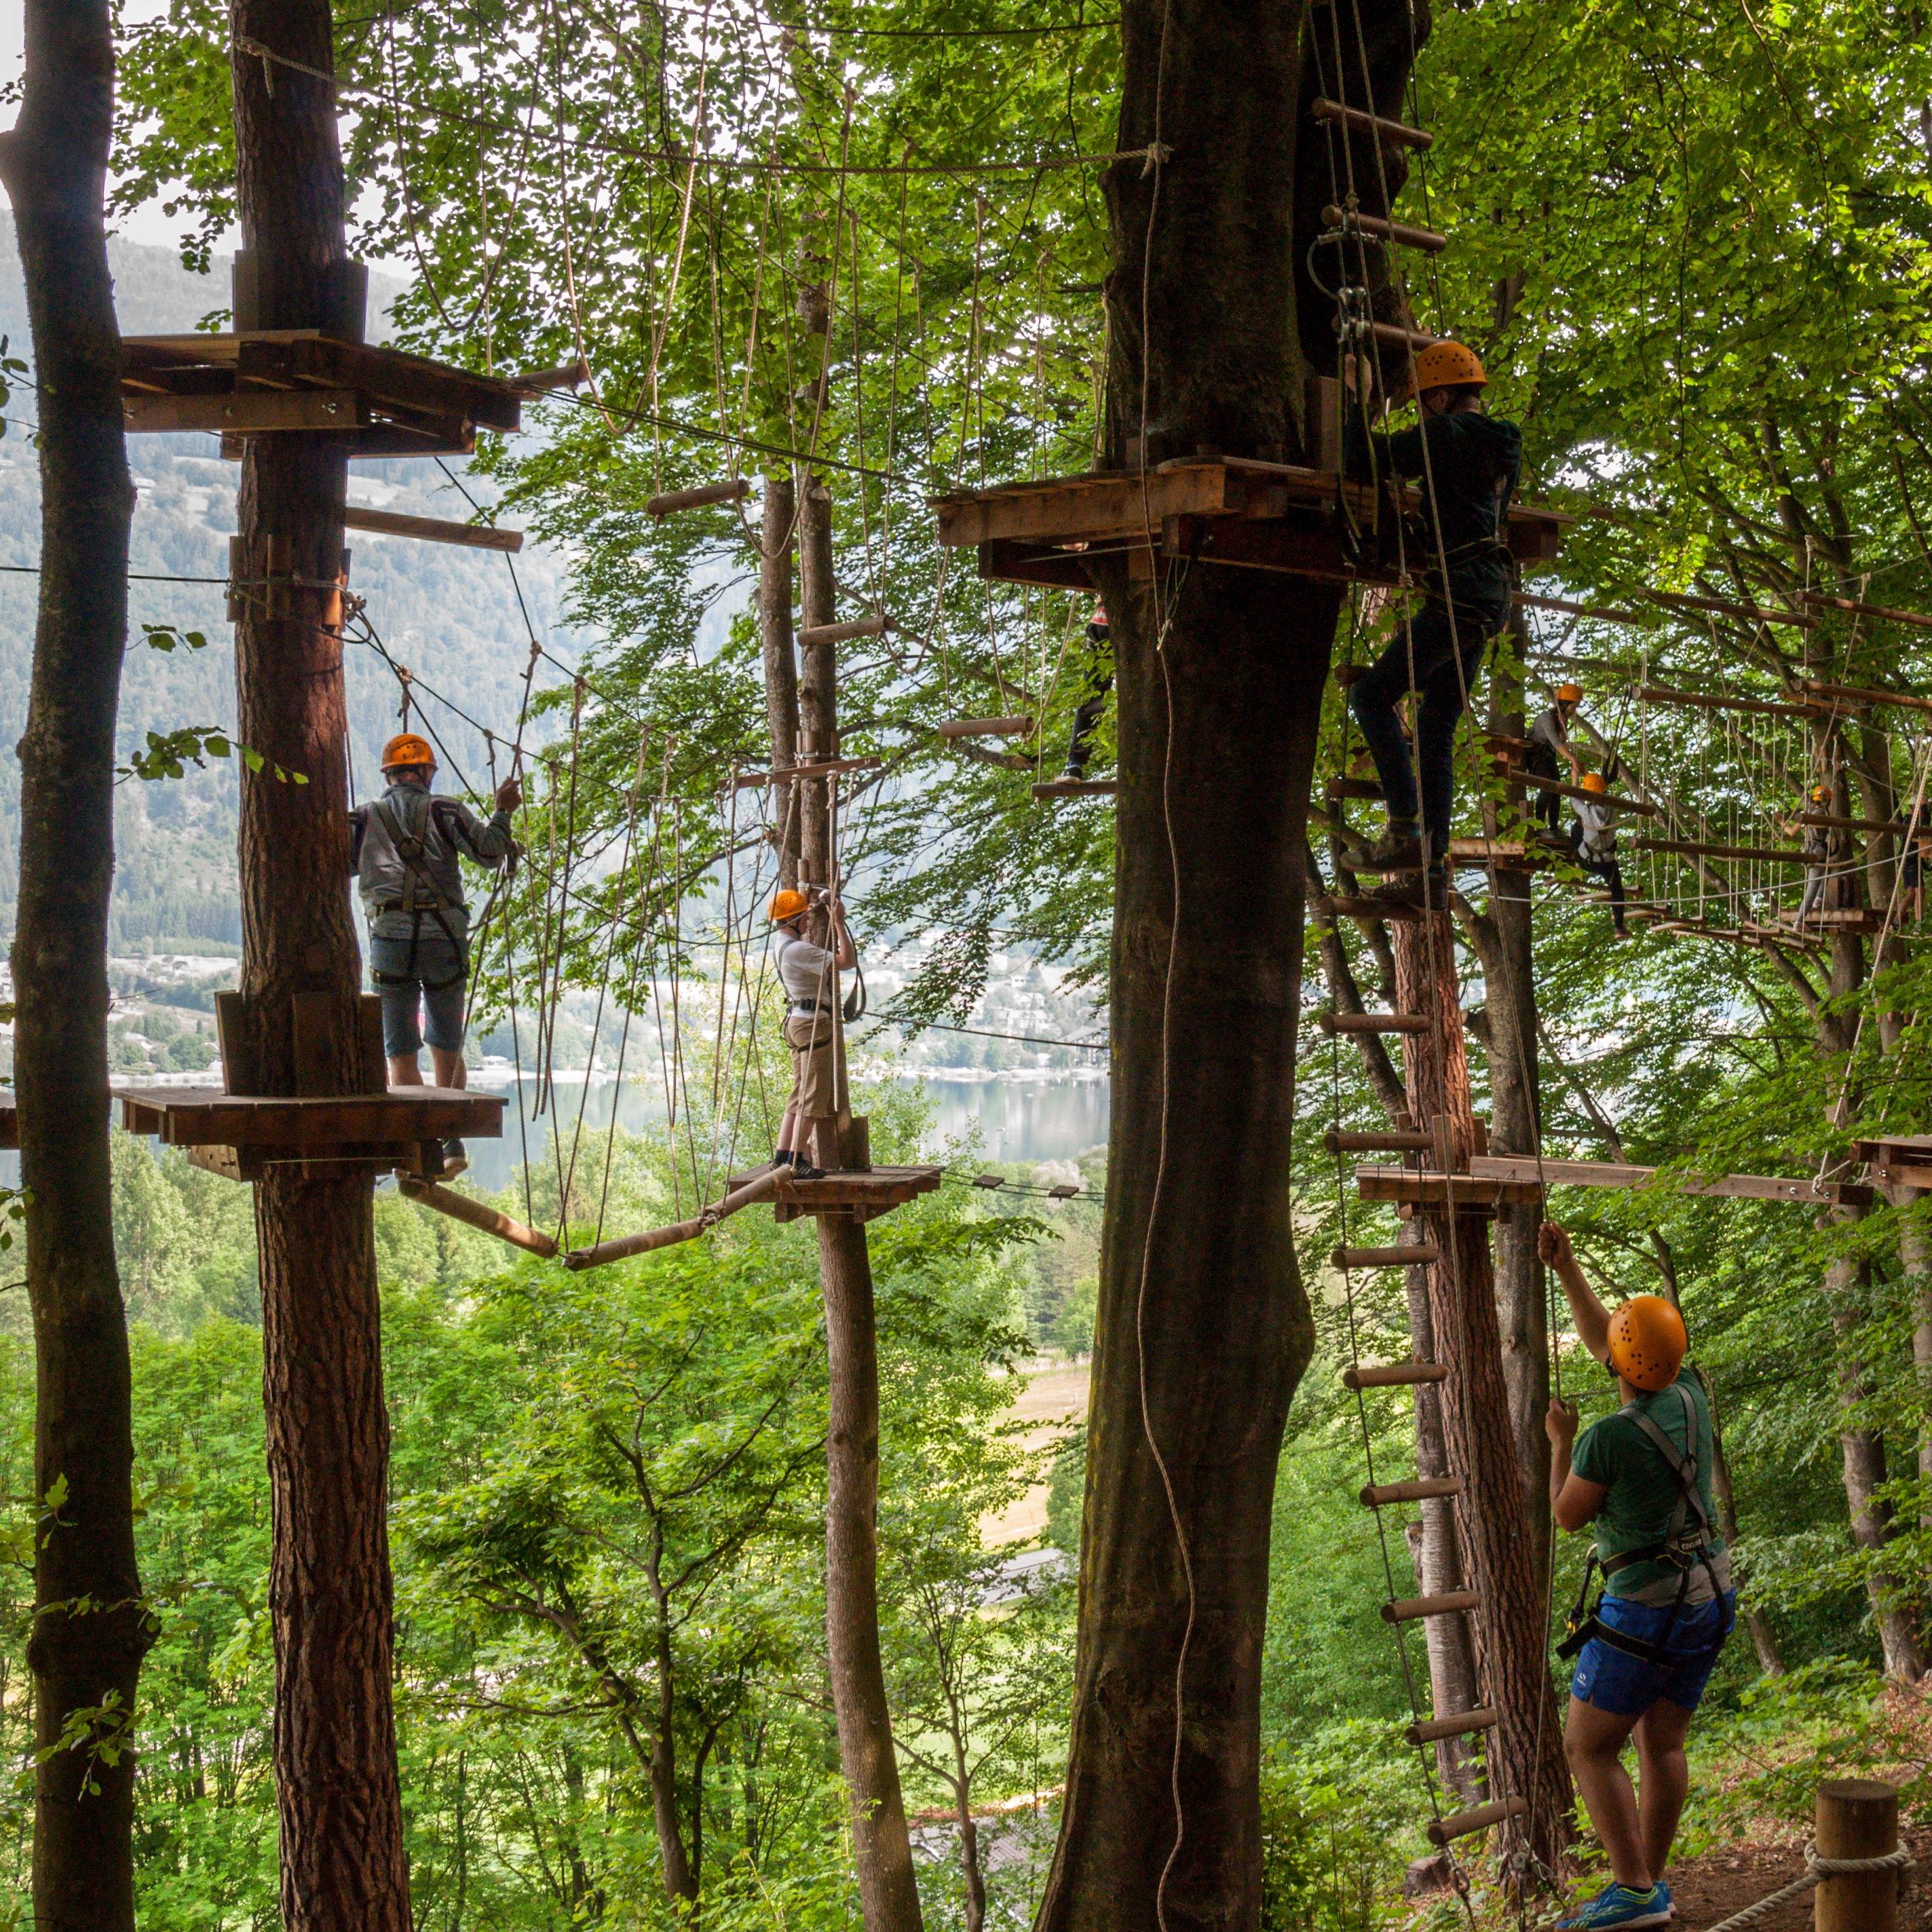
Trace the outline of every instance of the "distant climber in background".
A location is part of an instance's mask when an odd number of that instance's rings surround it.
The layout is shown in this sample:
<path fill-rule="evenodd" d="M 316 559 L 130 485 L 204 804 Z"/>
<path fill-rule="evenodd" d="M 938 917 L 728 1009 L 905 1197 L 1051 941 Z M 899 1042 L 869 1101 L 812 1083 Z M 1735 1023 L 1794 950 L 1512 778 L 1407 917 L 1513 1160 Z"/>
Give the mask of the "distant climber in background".
<path fill-rule="evenodd" d="M 775 932 L 772 957 L 787 1000 L 783 1030 L 794 1058 L 794 1078 L 773 1158 L 773 1166 L 789 1167 L 797 1180 L 820 1179 L 824 1172 L 809 1161 L 812 1122 L 837 1116 L 837 971 L 854 968 L 857 956 L 838 900 L 787 888 L 776 892 L 770 908 Z"/>
<path fill-rule="evenodd" d="M 1829 875 L 1831 851 L 1831 829 L 1825 826 L 1804 822 L 1807 818 L 1828 814 L 1832 796 L 1831 785 L 1822 782 L 1812 786 L 1800 814 L 1784 824 L 1785 834 L 1799 837 L 1800 851 L 1806 861 L 1804 889 L 1796 922 L 1801 928 L 1814 910 L 1820 909 Z"/>
<path fill-rule="evenodd" d="M 1092 750 L 1092 741 L 1101 720 L 1114 678 L 1114 664 L 1108 619 L 1104 604 L 1097 604 L 1085 630 L 1084 672 L 1082 699 L 1075 712 L 1063 778 L 1084 781 Z"/>
<path fill-rule="evenodd" d="M 1586 873 L 1600 880 L 1609 890 L 1615 935 L 1621 940 L 1632 937 L 1626 923 L 1624 886 L 1616 854 L 1617 806 L 1607 800 L 1610 780 L 1616 769 L 1613 760 L 1608 772 L 1590 772 L 1580 775 L 1580 788 L 1592 796 L 1576 802 L 1568 837 L 1570 851 L 1577 864 Z"/>
<path fill-rule="evenodd" d="M 1566 1754 L 1611 1869 L 1612 1882 L 1581 1911 L 1559 1922 L 1559 1932 L 1623 1932 L 1668 1924 L 1672 1912 L 1665 1870 L 1689 1786 L 1684 1745 L 1694 1714 L 1736 1616 L 1728 1556 L 1717 1529 L 1711 1484 L 1715 1445 L 1708 1399 L 1694 1373 L 1680 1373 L 1689 1337 L 1680 1311 L 1663 1298 L 1640 1294 L 1608 1312 L 1583 1276 L 1566 1231 L 1546 1221 L 1540 1231 L 1539 1253 L 1562 1283 L 1580 1340 L 1616 1376 L 1622 1406 L 1579 1436 L 1576 1408 L 1558 1400 L 1551 1403 L 1545 1424 L 1552 1449 L 1550 1493 L 1556 1522 L 1567 1532 L 1593 1526 L 1595 1544 L 1561 1657 L 1576 1658 L 1565 1730 Z M 1640 1792 L 1623 1768 L 1621 1753 L 1634 1734 L 1639 1756 Z M 1606 1588 L 1593 1611 L 1586 1611 L 1592 1570 L 1600 1566 Z"/>
<path fill-rule="evenodd" d="M 418 1054 L 427 1038 L 436 1087 L 460 1089 L 467 1085 L 463 1047 L 469 965 L 468 908 L 464 898 L 460 861 L 464 858 L 494 872 L 510 862 L 515 850 L 509 815 L 521 802 L 520 788 L 513 777 L 497 788 L 493 818 L 482 823 L 462 801 L 431 793 L 437 766 L 430 744 L 413 733 L 391 737 L 380 760 L 387 788 L 382 798 L 350 812 L 350 868 L 356 873 L 369 928 L 371 976 L 381 1000 L 384 1046 L 391 1087 L 422 1084 Z M 460 1139 L 444 1143 L 445 1173 L 461 1171 L 467 1160 Z"/>
<path fill-rule="evenodd" d="M 1422 544 L 1410 562 L 1426 598 L 1422 610 L 1406 621 L 1377 661 L 1348 687 L 1348 701 L 1372 755 L 1388 809 L 1387 832 L 1367 854 L 1364 869 L 1433 872 L 1445 865 L 1454 806 L 1454 735 L 1488 641 L 1504 626 L 1510 611 L 1515 574 L 1506 538 L 1506 513 L 1516 481 L 1522 440 L 1517 424 L 1484 412 L 1486 376 L 1475 353 L 1460 343 L 1437 341 L 1415 355 L 1413 374 L 1421 418 L 1417 427 L 1390 436 L 1366 431 L 1356 409 L 1348 411 L 1344 458 L 1348 474 L 1370 481 L 1390 474 L 1421 479 Z M 1414 768 L 1396 707 L 1413 691 L 1416 700 Z"/>
<path fill-rule="evenodd" d="M 1581 764 L 1569 742 L 1568 726 L 1582 697 L 1580 687 L 1570 682 L 1558 686 L 1552 704 L 1541 713 L 1530 728 L 1524 770 L 1528 775 L 1577 785 L 1583 782 Z M 1540 818 L 1550 835 L 1558 833 L 1562 795 L 1553 791 L 1539 789 L 1532 806 L 1532 815 Z M 1559 758 L 1568 769 L 1559 768 Z"/>

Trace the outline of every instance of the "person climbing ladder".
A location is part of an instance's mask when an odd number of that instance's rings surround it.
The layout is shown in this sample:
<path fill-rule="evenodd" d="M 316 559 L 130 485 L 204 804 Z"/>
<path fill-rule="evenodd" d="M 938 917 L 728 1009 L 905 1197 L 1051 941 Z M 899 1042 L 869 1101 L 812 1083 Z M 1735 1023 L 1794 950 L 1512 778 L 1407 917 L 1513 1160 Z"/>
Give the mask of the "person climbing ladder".
<path fill-rule="evenodd" d="M 1104 604 L 1097 604 L 1085 630 L 1085 669 L 1081 700 L 1075 711 L 1063 777 L 1068 780 L 1084 781 L 1092 750 L 1092 741 L 1100 723 L 1114 673 L 1108 619 Z"/>
<path fill-rule="evenodd" d="M 1552 781 L 1566 782 L 1566 772 L 1558 766 L 1559 758 L 1567 766 L 1567 783 L 1583 784 L 1581 764 L 1570 743 L 1568 728 L 1582 696 L 1580 687 L 1571 682 L 1558 686 L 1552 704 L 1540 714 L 1530 729 L 1523 769 L 1528 774 Z M 1533 814 L 1541 818 L 1550 835 L 1558 834 L 1562 796 L 1553 790 L 1541 790 L 1532 804 Z"/>
<path fill-rule="evenodd" d="M 1565 1730 L 1566 1754 L 1610 1866 L 1612 1882 L 1579 1912 L 1559 1922 L 1559 1932 L 1625 1932 L 1668 1924 L 1672 1911 L 1664 1873 L 1689 1785 L 1684 1746 L 1691 1721 L 1736 1614 L 1726 1552 L 1715 1528 L 1711 1482 L 1715 1447 L 1708 1400 L 1694 1374 L 1679 1373 L 1689 1340 L 1681 1312 L 1661 1297 L 1636 1295 L 1610 1313 L 1584 1278 L 1566 1231 L 1546 1221 L 1538 1251 L 1562 1282 L 1580 1339 L 1616 1376 L 1623 1406 L 1579 1436 L 1576 1407 L 1552 1400 L 1545 1423 L 1552 1449 L 1550 1498 L 1557 1526 L 1570 1532 L 1593 1526 L 1595 1545 L 1562 1656 L 1577 1659 Z M 1634 1734 L 1640 1764 L 1640 1796 L 1622 1765 L 1621 1752 Z M 1593 1612 L 1584 1613 L 1592 1570 L 1600 1566 L 1606 1586 Z"/>
<path fill-rule="evenodd" d="M 1370 481 L 1393 474 L 1421 478 L 1424 552 L 1411 566 L 1426 599 L 1423 610 L 1403 623 L 1378 660 L 1348 688 L 1349 704 L 1372 758 L 1388 812 L 1387 832 L 1368 852 L 1365 868 L 1396 872 L 1439 868 L 1445 862 L 1454 808 L 1454 736 L 1486 644 L 1509 617 L 1515 577 L 1503 529 L 1517 476 L 1522 440 L 1518 425 L 1484 412 L 1486 376 L 1476 354 L 1461 343 L 1436 341 L 1421 350 L 1413 362 L 1420 418 L 1417 427 L 1391 436 L 1366 431 L 1358 408 L 1349 409 L 1344 454 L 1348 473 Z M 1396 707 L 1412 692 L 1416 698 L 1414 763 L 1402 727 Z"/>
<path fill-rule="evenodd" d="M 783 1028 L 794 1058 L 794 1078 L 773 1158 L 773 1167 L 790 1167 L 796 1180 L 822 1179 L 824 1171 L 810 1162 L 812 1124 L 837 1118 L 838 1039 L 836 972 L 855 968 L 856 955 L 839 902 L 820 892 L 785 889 L 776 892 L 770 910 L 775 931 L 773 960 L 787 1001 Z"/>
<path fill-rule="evenodd" d="M 464 1047 L 469 962 L 468 908 L 464 900 L 460 861 L 462 857 L 496 872 L 512 861 L 515 850 L 509 815 L 521 802 L 520 788 L 513 777 L 497 788 L 493 817 L 484 824 L 460 800 L 432 795 L 436 762 L 429 743 L 407 731 L 388 740 L 380 764 L 388 787 L 382 798 L 350 812 L 349 869 L 356 874 L 369 929 L 371 977 L 381 1000 L 384 1048 L 391 1087 L 422 1084 L 418 1055 L 426 1036 L 437 1087 L 461 1090 L 467 1085 Z M 444 1143 L 445 1174 L 462 1171 L 467 1160 L 460 1139 Z"/>
<path fill-rule="evenodd" d="M 1604 772 L 1590 772 L 1581 775 L 1580 788 L 1592 796 L 1576 802 L 1568 834 L 1569 848 L 1576 863 L 1587 874 L 1600 880 L 1608 889 L 1616 937 L 1626 940 L 1632 936 L 1626 923 L 1624 886 L 1616 852 L 1617 806 L 1609 801 L 1610 776 Z"/>

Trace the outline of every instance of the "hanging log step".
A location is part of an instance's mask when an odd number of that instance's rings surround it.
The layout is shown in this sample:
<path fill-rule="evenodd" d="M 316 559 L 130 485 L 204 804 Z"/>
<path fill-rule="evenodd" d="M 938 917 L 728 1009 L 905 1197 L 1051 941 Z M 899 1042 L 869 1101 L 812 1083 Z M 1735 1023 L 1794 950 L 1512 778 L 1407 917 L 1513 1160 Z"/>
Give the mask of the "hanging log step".
<path fill-rule="evenodd" d="M 1330 1154 L 1388 1151 L 1402 1152 L 1432 1152 L 1436 1146 L 1435 1137 L 1428 1132 L 1386 1130 L 1376 1132 L 1356 1132 L 1330 1130 L 1322 1136 L 1324 1149 Z"/>
<path fill-rule="evenodd" d="M 1367 1269 L 1427 1264 L 1440 1259 L 1440 1246 L 1432 1241 L 1390 1246 L 1336 1247 L 1331 1251 L 1330 1264 L 1338 1269 Z"/>
<path fill-rule="evenodd" d="M 1116 782 L 1060 779 L 1036 784 L 1030 788 L 1032 797 L 1036 802 L 1063 798 L 1098 796 L 1112 797 L 1117 794 Z"/>
<path fill-rule="evenodd" d="M 1368 666 L 1352 663 L 1346 663 L 1332 666 L 1330 674 L 1338 686 L 1346 688 L 1358 680 L 1366 670 Z M 1378 788 L 1375 795 L 1378 797 L 1380 794 Z"/>
<path fill-rule="evenodd" d="M 1365 1485 L 1359 1492 L 1359 1499 L 1364 1508 L 1377 1508 L 1404 1503 L 1455 1496 L 1465 1493 L 1466 1484 L 1459 1477 L 1419 1479 L 1382 1485 Z"/>
<path fill-rule="evenodd" d="M 1506 779 L 1567 797 L 1588 800 L 1638 817 L 1654 818 L 1660 815 L 1660 808 L 1654 805 L 1616 794 L 1592 791 L 1585 788 L 1525 771 L 1513 765 L 1504 764 L 1501 772 Z"/>
<path fill-rule="evenodd" d="M 1357 130 L 1373 134 L 1390 144 L 1425 150 L 1432 145 L 1433 134 L 1319 97 L 1311 104 L 1311 116 L 1318 122 L 1336 122 Z"/>
<path fill-rule="evenodd" d="M 1426 1016 L 1402 1013 L 1339 1013 L 1325 1010 L 1317 1016 L 1322 1032 L 1331 1035 L 1398 1034 L 1418 1034 L 1428 1031 L 1431 1023 Z"/>
<path fill-rule="evenodd" d="M 875 756 L 808 761 L 782 770 L 744 773 L 730 782 L 728 788 L 760 788 L 800 780 L 820 778 L 848 772 L 878 769 L 884 764 L 884 758 Z"/>
<path fill-rule="evenodd" d="M 1528 1802 L 1520 1796 L 1513 1796 L 1433 1821 L 1426 1827 L 1426 1836 L 1439 1848 L 1458 1839 L 1527 1814 Z"/>
<path fill-rule="evenodd" d="M 351 505 L 346 507 L 341 517 L 345 528 L 376 534 L 390 535 L 512 554 L 521 551 L 525 534 L 519 530 L 396 513 Z"/>
<path fill-rule="evenodd" d="M 1635 694 L 1640 702 L 1687 706 L 1693 707 L 1807 718 L 1814 718 L 1831 708 L 1822 702 L 1795 704 L 1735 696 L 1722 696 L 1688 692 L 1668 687 L 1648 686 L 1640 687 Z"/>
<path fill-rule="evenodd" d="M 399 1173 L 397 1178 L 399 1190 L 409 1199 L 546 1259 L 554 1257 L 557 1251 L 555 1242 L 545 1234 L 478 1200 L 438 1184 Z"/>
<path fill-rule="evenodd" d="M 1035 728 L 1035 719 L 1029 716 L 948 719 L 936 727 L 938 735 L 949 739 L 983 736 L 1030 736 Z"/>
<path fill-rule="evenodd" d="M 1424 908 L 1413 903 L 1376 897 L 1334 896 L 1327 901 L 1327 908 L 1331 916 L 1394 920 L 1412 920 L 1424 917 Z"/>
<path fill-rule="evenodd" d="M 1754 846 L 1737 846 L 1693 842 L 1652 838 L 1634 838 L 1631 842 L 1634 850 L 1744 862 L 1762 861 L 1771 863 L 1808 866 L 1823 864 L 1826 861 L 1796 848 Z"/>
<path fill-rule="evenodd" d="M 668 514 L 716 503 L 742 500 L 749 494 L 749 481 L 742 478 L 652 496 L 645 505 L 647 513 L 658 519 Z"/>
<path fill-rule="evenodd" d="M 1369 328 L 1373 340 L 1384 346 L 1420 352 L 1443 339 L 1424 332 L 1407 329 L 1392 324 L 1374 322 Z"/>
<path fill-rule="evenodd" d="M 1795 822 L 1799 825 L 1822 828 L 1875 832 L 1901 832 L 1904 829 L 1903 820 L 1874 820 L 1838 816 L 1824 813 L 1803 812 L 1796 815 Z"/>
<path fill-rule="evenodd" d="M 881 614 L 841 622 L 801 628 L 796 634 L 796 643 L 800 648 L 834 645 L 853 640 L 881 637 L 897 627 L 891 619 Z"/>
<path fill-rule="evenodd" d="M 1383 1604 L 1380 1612 L 1384 1620 L 1391 1624 L 1438 1616 L 1459 1614 L 1474 1610 L 1479 1604 L 1478 1593 L 1470 1590 L 1457 1590 L 1406 1600 L 1398 1600 Z"/>
<path fill-rule="evenodd" d="M 1404 1729 L 1404 1740 L 1412 1747 L 1496 1728 L 1498 1713 L 1491 1707 L 1478 1707 L 1460 1714 L 1413 1723 Z"/>
<path fill-rule="evenodd" d="M 1411 1361 L 1375 1366 L 1353 1365 L 1344 1370 L 1341 1378 L 1345 1386 L 1353 1392 L 1378 1388 L 1446 1382 L 1450 1372 L 1447 1364 Z"/>
<path fill-rule="evenodd" d="M 1370 237 L 1431 254 L 1441 253 L 1448 244 L 1447 235 L 1330 205 L 1322 209 L 1322 219 L 1325 229 L 1347 234 L 1358 230 Z"/>

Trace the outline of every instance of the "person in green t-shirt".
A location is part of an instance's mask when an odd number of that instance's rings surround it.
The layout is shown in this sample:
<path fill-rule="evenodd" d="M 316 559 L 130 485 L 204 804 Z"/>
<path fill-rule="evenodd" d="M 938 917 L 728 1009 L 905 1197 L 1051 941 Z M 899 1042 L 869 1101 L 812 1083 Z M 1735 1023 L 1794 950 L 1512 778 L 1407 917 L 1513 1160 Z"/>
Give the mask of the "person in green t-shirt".
<path fill-rule="evenodd" d="M 1687 1732 L 1736 1614 L 1726 1553 L 1716 1530 L 1710 1480 L 1715 1450 L 1708 1401 L 1694 1372 L 1681 1372 L 1688 1334 L 1676 1306 L 1655 1296 L 1634 1297 L 1612 1315 L 1583 1277 L 1566 1232 L 1545 1222 L 1539 1252 L 1562 1283 L 1580 1339 L 1617 1378 L 1623 1406 L 1579 1436 L 1575 1406 L 1553 1400 L 1545 1423 L 1552 1449 L 1550 1492 L 1554 1520 L 1566 1532 L 1592 1527 L 1606 1587 L 1577 1659 L 1565 1730 L 1566 1750 L 1584 1802 L 1612 1867 L 1612 1883 L 1562 1927 L 1593 1932 L 1666 1925 L 1672 1912 L 1664 1871 L 1688 1791 Z M 1634 1736 L 1641 1781 L 1635 1787 L 1622 1763 L 1622 1749 Z"/>

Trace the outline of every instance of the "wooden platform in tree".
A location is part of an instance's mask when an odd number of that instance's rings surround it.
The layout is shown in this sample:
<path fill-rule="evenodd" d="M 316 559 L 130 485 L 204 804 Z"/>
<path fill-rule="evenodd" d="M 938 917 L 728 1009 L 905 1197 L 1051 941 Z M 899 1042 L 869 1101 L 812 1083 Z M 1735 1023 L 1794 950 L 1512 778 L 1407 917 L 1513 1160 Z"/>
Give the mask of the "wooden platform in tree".
<path fill-rule="evenodd" d="M 382 346 L 345 340 L 314 329 L 124 338 L 122 385 L 124 428 L 130 433 L 211 431 L 223 436 L 223 454 L 239 456 L 241 437 L 280 432 L 341 432 L 353 455 L 416 455 L 472 453 L 478 428 L 508 432 L 519 428 L 524 391 L 514 384 Z"/>
<path fill-rule="evenodd" d="M 1540 1176 L 1550 1186 L 1642 1188 L 1653 1185 L 1660 1171 L 1654 1167 L 1626 1163 L 1544 1159 L 1540 1162 L 1532 1156 L 1478 1155 L 1470 1162 L 1472 1176 L 1534 1185 Z M 1687 1176 L 1670 1178 L 1667 1183 L 1672 1191 L 1688 1195 L 1772 1201 L 1808 1205 L 1870 1204 L 1872 1190 L 1860 1184 L 1832 1180 L 1817 1182 L 1811 1177 L 1794 1178 L 1731 1174 L 1701 1179 Z"/>
<path fill-rule="evenodd" d="M 212 1087 L 124 1090 L 119 1094 L 125 1130 L 188 1149 L 195 1164 L 238 1180 L 259 1179 L 262 1167 L 293 1162 L 400 1169 L 434 1178 L 442 1171 L 440 1143 L 450 1138 L 494 1138 L 501 1136 L 505 1096 L 431 1088 L 397 1088 L 384 1094 L 327 1098 L 262 1097 L 232 1095 Z"/>
<path fill-rule="evenodd" d="M 1364 1201 L 1396 1204 L 1414 1208 L 1492 1210 L 1503 1205 L 1534 1203 L 1541 1197 L 1538 1182 L 1471 1172 L 1444 1173 L 1393 1167 L 1370 1167 L 1356 1171 L 1358 1198 Z"/>
<path fill-rule="evenodd" d="M 1402 554 L 1395 535 L 1400 515 L 1419 510 L 1417 491 L 1386 484 L 1379 504 L 1376 486 L 1341 482 L 1332 471 L 1240 458 L 1209 456 L 1172 460 L 1148 472 L 1106 472 L 948 494 L 933 500 L 941 544 L 976 547 L 981 578 L 1087 590 L 1093 586 L 1083 559 L 1098 552 L 1126 552 L 1132 572 L 1145 572 L 1154 554 L 1344 581 L 1395 582 Z M 1516 506 L 1510 512 L 1507 540 L 1521 563 L 1554 559 L 1570 518 L 1538 506 Z M 1406 556 L 1412 578 L 1427 570 L 1429 559 L 1411 542 Z M 1358 554 L 1347 548 L 1351 518 L 1368 547 Z"/>
<path fill-rule="evenodd" d="M 827 1172 L 821 1179 L 806 1180 L 781 1178 L 773 1196 L 774 1220 L 783 1222 L 808 1214 L 842 1212 L 862 1222 L 938 1189 L 944 1172 L 940 1167 L 918 1166 Z"/>

